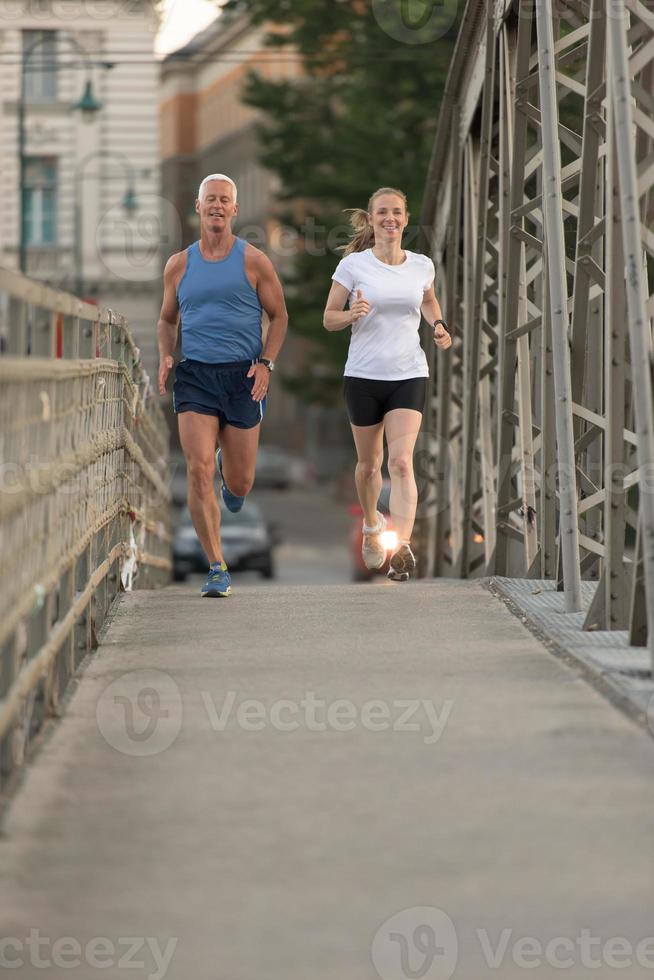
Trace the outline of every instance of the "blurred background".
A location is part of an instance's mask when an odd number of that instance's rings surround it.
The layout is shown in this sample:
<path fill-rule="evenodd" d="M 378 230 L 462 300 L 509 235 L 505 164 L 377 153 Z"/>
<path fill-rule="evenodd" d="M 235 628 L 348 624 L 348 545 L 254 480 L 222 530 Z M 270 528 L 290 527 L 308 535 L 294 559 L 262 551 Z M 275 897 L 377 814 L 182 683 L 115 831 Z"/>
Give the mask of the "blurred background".
<path fill-rule="evenodd" d="M 230 564 L 243 582 L 345 581 L 365 577 L 359 558 L 361 517 L 355 502 L 351 435 L 341 399 L 341 376 L 349 337 L 323 331 L 322 313 L 332 274 L 349 233 L 345 207 L 365 207 L 372 191 L 386 184 L 406 191 L 412 214 L 404 246 L 420 249 L 420 204 L 446 75 L 458 28 L 457 0 L 23 0 L 0 0 L 0 265 L 14 268 L 126 315 L 151 378 L 157 371 L 156 325 L 161 301 L 162 271 L 167 258 L 200 236 L 194 204 L 200 180 L 209 172 L 227 172 L 238 184 L 240 212 L 234 232 L 269 253 L 285 286 L 290 318 L 289 336 L 271 383 L 254 492 L 240 519 L 224 524 Z M 175 507 L 175 571 L 179 581 L 206 569 L 185 510 L 185 472 L 169 397 L 164 401 L 171 429 L 171 482 Z"/>

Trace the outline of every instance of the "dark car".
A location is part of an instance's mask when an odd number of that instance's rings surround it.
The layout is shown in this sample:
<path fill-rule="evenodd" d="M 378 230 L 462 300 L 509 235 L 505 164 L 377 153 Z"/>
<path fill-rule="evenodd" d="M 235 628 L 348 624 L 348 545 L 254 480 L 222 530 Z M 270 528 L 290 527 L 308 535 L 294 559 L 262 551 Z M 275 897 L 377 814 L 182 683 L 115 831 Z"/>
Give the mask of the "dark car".
<path fill-rule="evenodd" d="M 221 505 L 221 537 L 224 559 L 230 571 L 255 570 L 265 578 L 274 578 L 274 559 L 273 550 L 278 541 L 275 526 L 266 524 L 258 505 L 249 499 L 239 513 L 234 514 Z M 174 579 L 181 582 L 191 572 L 206 572 L 208 561 L 195 532 L 188 507 L 183 509 L 173 542 Z"/>

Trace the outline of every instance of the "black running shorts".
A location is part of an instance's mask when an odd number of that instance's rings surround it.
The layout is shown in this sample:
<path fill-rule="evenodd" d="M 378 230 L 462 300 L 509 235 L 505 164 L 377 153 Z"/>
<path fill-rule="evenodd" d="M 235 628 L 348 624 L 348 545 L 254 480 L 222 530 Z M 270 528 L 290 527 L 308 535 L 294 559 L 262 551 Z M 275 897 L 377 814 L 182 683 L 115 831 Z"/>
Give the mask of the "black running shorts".
<path fill-rule="evenodd" d="M 227 424 L 242 429 L 252 428 L 261 422 L 265 407 L 265 398 L 259 403 L 252 398 L 253 378 L 246 377 L 253 362 L 249 361 L 222 363 L 207 363 L 184 359 L 177 364 L 173 393 L 173 407 L 176 414 L 189 411 L 218 417 L 220 430 Z"/>
<path fill-rule="evenodd" d="M 423 413 L 428 380 L 425 376 L 397 381 L 376 380 L 345 376 L 344 381 L 344 394 L 350 422 L 358 426 L 369 426 L 379 424 L 388 412 L 397 409 L 410 409 Z"/>

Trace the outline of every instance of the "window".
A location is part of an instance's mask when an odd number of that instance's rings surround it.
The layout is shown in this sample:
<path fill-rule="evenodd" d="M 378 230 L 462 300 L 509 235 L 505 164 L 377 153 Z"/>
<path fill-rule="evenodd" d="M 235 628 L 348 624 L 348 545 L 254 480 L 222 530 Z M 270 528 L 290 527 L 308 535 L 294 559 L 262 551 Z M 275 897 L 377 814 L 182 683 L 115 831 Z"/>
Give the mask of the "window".
<path fill-rule="evenodd" d="M 25 91 L 27 99 L 51 101 L 57 99 L 57 32 L 45 30 L 25 30 L 23 34 L 23 61 L 25 76 Z"/>
<path fill-rule="evenodd" d="M 48 245 L 56 243 L 57 181 L 57 159 L 49 157 L 27 157 L 25 171 L 24 202 L 25 242 L 29 245 Z"/>

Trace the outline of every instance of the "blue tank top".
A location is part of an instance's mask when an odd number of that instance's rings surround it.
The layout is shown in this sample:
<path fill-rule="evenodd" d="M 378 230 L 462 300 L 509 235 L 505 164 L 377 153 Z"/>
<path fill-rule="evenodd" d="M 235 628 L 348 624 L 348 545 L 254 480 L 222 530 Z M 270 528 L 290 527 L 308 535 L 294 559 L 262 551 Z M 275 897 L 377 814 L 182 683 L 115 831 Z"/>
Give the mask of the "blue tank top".
<path fill-rule="evenodd" d="M 212 261 L 204 260 L 197 241 L 187 248 L 186 270 L 176 290 L 181 317 L 182 357 L 207 363 L 231 362 L 256 359 L 262 351 L 262 307 L 257 293 L 246 277 L 244 262 L 246 241 L 237 237 L 229 254 L 222 260 Z"/>

